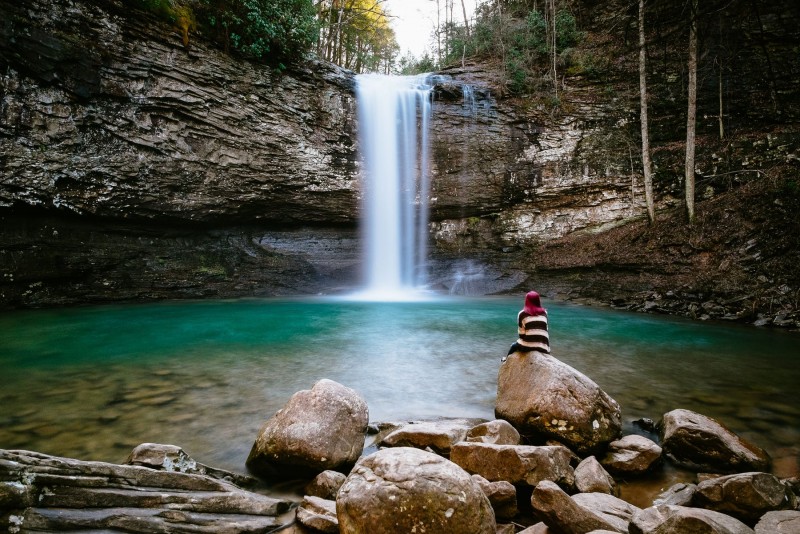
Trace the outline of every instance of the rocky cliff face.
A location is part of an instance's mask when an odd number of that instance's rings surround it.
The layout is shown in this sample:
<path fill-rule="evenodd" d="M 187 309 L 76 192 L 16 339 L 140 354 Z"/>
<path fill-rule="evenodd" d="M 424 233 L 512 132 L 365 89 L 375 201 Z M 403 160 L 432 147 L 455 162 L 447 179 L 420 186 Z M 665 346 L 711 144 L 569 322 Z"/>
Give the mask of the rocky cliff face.
<path fill-rule="evenodd" d="M 142 14 L 132 16 L 121 0 L 34 0 L 24 3 L 0 0 L 0 266 L 0 308 L 158 298 L 332 293 L 355 286 L 359 277 L 360 251 L 358 228 L 360 188 L 354 74 L 313 59 L 281 75 L 242 58 L 230 57 L 196 39 L 186 48 L 175 30 Z M 541 283 L 535 276 L 541 244 L 583 231 L 598 231 L 644 215 L 635 140 L 629 138 L 636 103 L 627 98 L 601 97 L 592 83 L 570 83 L 562 89 L 567 112 L 554 114 L 539 99 L 507 97 L 502 81 L 490 68 L 468 65 L 447 70 L 436 80 L 431 128 L 431 285 L 455 293 L 492 293 Z M 791 133 L 771 132 L 768 150 L 756 150 L 764 164 L 797 154 L 798 143 Z M 700 150 L 699 161 L 721 175 L 737 163 Z M 677 179 L 660 188 L 660 207 L 673 206 Z"/>
<path fill-rule="evenodd" d="M 36 0 L 24 6 L 5 0 L 0 3 L 2 64 L 0 146 L 0 215 L 4 221 L 0 257 L 3 306 L 186 296 L 316 293 L 353 285 L 358 275 L 358 239 L 359 183 L 353 74 L 314 60 L 286 74 L 276 74 L 262 66 L 227 56 L 195 40 L 187 49 L 169 27 L 145 17 L 130 17 L 119 1 Z M 637 201 L 627 178 L 609 180 L 603 171 L 585 166 L 574 173 L 566 166 L 586 132 L 577 118 L 544 129 L 492 97 L 492 81 L 477 68 L 450 72 L 436 87 L 432 140 L 432 227 L 435 282 L 440 288 L 453 288 L 460 262 L 518 250 L 521 245 L 634 214 Z M 481 292 L 508 288 L 525 279 L 524 270 L 492 268 Z M 463 90 L 464 84 L 475 86 L 472 95 Z"/>

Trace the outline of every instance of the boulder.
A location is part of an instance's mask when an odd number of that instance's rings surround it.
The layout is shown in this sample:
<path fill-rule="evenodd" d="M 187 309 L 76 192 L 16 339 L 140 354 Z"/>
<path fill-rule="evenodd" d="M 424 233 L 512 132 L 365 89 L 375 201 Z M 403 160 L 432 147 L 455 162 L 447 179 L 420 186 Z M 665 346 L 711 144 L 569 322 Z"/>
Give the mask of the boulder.
<path fill-rule="evenodd" d="M 553 530 L 548 527 L 544 522 L 539 522 L 526 528 L 517 534 L 556 534 Z"/>
<path fill-rule="evenodd" d="M 480 487 L 489 500 L 495 513 L 495 517 L 499 519 L 510 519 L 516 516 L 518 512 L 517 499 L 517 492 L 515 486 L 509 482 L 505 481 L 497 481 L 491 482 L 476 474 L 471 477 Z"/>
<path fill-rule="evenodd" d="M 690 506 L 697 487 L 695 484 L 677 483 L 672 486 L 657 496 L 652 503 L 655 505 L 664 504 L 668 504 L 680 506 Z"/>
<path fill-rule="evenodd" d="M 259 481 L 255 478 L 211 467 L 200 463 L 191 457 L 180 447 L 168 444 L 142 443 L 133 449 L 125 463 L 129 465 L 137 465 L 159 470 L 205 475 L 222 480 L 228 481 L 245 488 L 259 486 Z"/>
<path fill-rule="evenodd" d="M 348 469 L 357 461 L 363 449 L 368 420 L 368 410 L 366 402 L 353 390 L 328 379 L 321 379 L 309 390 L 303 390 L 294 394 L 283 408 L 264 424 L 257 437 L 246 462 L 249 469 L 262 476 L 313 476 L 324 470 Z"/>
<path fill-rule="evenodd" d="M 662 450 L 655 442 L 641 435 L 631 434 L 610 443 L 606 455 L 602 458 L 601 463 L 607 470 L 616 475 L 641 475 L 653 469 L 660 462 Z"/>
<path fill-rule="evenodd" d="M 532 440 L 555 439 L 581 454 L 589 454 L 600 449 L 621 435 L 621 416 L 619 404 L 589 378 L 553 357 L 535 351 L 526 353 L 518 352 L 512 353 L 500 367 L 495 416 L 508 421 L 524 436 Z"/>
<path fill-rule="evenodd" d="M 695 506 L 720 512 L 735 517 L 748 524 L 753 525 L 767 512 L 781 510 L 794 509 L 797 503 L 795 496 L 778 478 L 771 474 L 760 472 L 749 472 L 719 477 L 704 481 L 697 485 L 692 504 Z"/>
<path fill-rule="evenodd" d="M 518 431 L 507 421 L 499 419 L 479 424 L 475 426 L 468 431 L 465 440 L 469 442 L 478 442 L 502 445 L 520 445 L 520 436 Z"/>
<path fill-rule="evenodd" d="M 584 534 L 593 530 L 604 529 L 619 533 L 628 533 L 627 521 L 621 518 L 602 515 L 583 507 L 567 494 L 557 485 L 549 481 L 542 481 L 535 488 L 531 497 L 531 504 L 537 516 L 550 528 L 560 533 L 567 534 Z"/>
<path fill-rule="evenodd" d="M 393 447 L 399 446 L 425 449 L 429 448 L 439 454 L 448 455 L 452 446 L 456 443 L 464 440 L 468 432 L 475 424 L 475 420 L 459 419 L 443 419 L 443 420 L 412 422 L 400 426 L 386 435 L 379 445 Z"/>
<path fill-rule="evenodd" d="M 335 501 L 341 534 L 367 533 L 374 534 L 393 534 L 399 532 L 424 532 L 428 534 L 447 534 L 458 532 L 481 534 L 494 534 L 496 529 L 495 516 L 488 498 L 469 474 L 452 462 L 436 454 L 410 447 L 396 447 L 383 449 L 358 461 L 340 489 Z"/>
<path fill-rule="evenodd" d="M 122 465 L 57 457 L 34 452 L 0 450 L 0 488 L 8 488 L 14 491 L 0 490 L 0 530 L 23 532 L 89 531 L 118 532 L 228 533 L 272 531 L 283 524 L 277 517 L 289 510 L 291 503 L 245 490 L 227 481 L 201 474 L 155 469 L 139 465 Z"/>
<path fill-rule="evenodd" d="M 800 532 L 800 511 L 794 510 L 786 510 L 782 511 L 775 511 L 764 514 L 754 528 L 756 534 L 796 534 Z"/>
<path fill-rule="evenodd" d="M 585 510 L 588 510 L 605 519 L 617 528 L 624 528 L 627 533 L 627 526 L 634 514 L 641 509 L 615 496 L 604 493 L 579 493 L 571 496 L 572 500 Z"/>
<path fill-rule="evenodd" d="M 296 511 L 296 518 L 298 522 L 307 527 L 320 532 L 328 534 L 339 534 L 339 527 L 336 512 L 336 502 L 312 496 L 305 496 Z"/>
<path fill-rule="evenodd" d="M 697 508 L 663 504 L 644 509 L 634 515 L 631 521 L 628 533 L 633 534 L 755 534 L 752 529 L 737 519 L 718 512 Z"/>
<path fill-rule="evenodd" d="M 490 481 L 505 481 L 515 484 L 525 484 L 533 486 L 544 480 L 552 481 L 567 489 L 574 488 L 574 471 L 570 464 L 571 452 L 563 446 L 494 445 L 485 443 L 462 442 L 455 445 L 451 451 L 450 459 L 469 473 L 477 474 Z"/>
<path fill-rule="evenodd" d="M 599 493 L 614 494 L 615 482 L 613 478 L 603 467 L 594 456 L 589 456 L 580 462 L 574 471 L 575 477 L 575 485 L 578 490 L 583 493 L 589 493 L 594 492 Z"/>
<path fill-rule="evenodd" d="M 336 471 L 326 470 L 316 476 L 305 488 L 305 495 L 318 497 L 324 499 L 335 500 L 336 494 L 346 478 L 344 474 Z"/>
<path fill-rule="evenodd" d="M 683 409 L 678 409 L 665 413 L 660 423 L 661 445 L 665 454 L 676 463 L 697 471 L 708 471 L 720 473 L 730 473 L 754 471 L 769 471 L 771 461 L 769 456 L 765 451 L 741 438 L 713 419 L 698 413 Z"/>

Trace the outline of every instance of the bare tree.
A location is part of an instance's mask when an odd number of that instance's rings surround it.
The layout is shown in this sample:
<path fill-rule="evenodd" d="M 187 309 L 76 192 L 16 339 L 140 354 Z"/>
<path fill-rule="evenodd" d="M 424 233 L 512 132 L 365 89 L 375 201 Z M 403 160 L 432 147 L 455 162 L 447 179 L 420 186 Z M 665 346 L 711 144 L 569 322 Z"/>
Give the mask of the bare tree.
<path fill-rule="evenodd" d="M 694 222 L 695 216 L 695 143 L 697 100 L 697 51 L 698 47 L 697 24 L 698 0 L 692 0 L 691 6 L 692 10 L 690 18 L 688 76 L 688 98 L 687 121 L 686 157 L 685 166 L 685 192 L 687 216 L 690 224 Z"/>
<path fill-rule="evenodd" d="M 639 73 L 640 95 L 640 113 L 642 148 L 642 156 L 645 196 L 648 218 L 651 224 L 655 222 L 655 216 L 653 192 L 652 169 L 649 141 L 648 122 L 648 107 L 647 100 L 648 96 L 646 78 L 646 58 L 647 52 L 645 30 L 645 11 L 644 0 L 639 0 Z"/>

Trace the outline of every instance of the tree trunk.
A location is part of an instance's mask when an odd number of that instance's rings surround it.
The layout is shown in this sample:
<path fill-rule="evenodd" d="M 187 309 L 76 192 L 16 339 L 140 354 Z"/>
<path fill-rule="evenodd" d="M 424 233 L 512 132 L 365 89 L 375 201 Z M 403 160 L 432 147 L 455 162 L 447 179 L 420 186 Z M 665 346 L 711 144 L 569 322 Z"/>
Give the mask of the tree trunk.
<path fill-rule="evenodd" d="M 695 180 L 694 176 L 695 166 L 695 142 L 697 95 L 697 50 L 698 46 L 697 23 L 698 0 L 692 0 L 692 11 L 690 19 L 689 53 L 688 68 L 688 98 L 687 121 L 686 159 L 685 168 L 685 192 L 687 217 L 690 224 L 694 222 L 695 214 Z"/>
<path fill-rule="evenodd" d="M 468 40 L 470 37 L 470 29 L 464 0 L 461 0 L 461 4 L 464 21 L 466 36 Z"/>
<path fill-rule="evenodd" d="M 556 0 L 551 0 L 551 10 L 552 32 L 552 71 L 554 87 L 554 93 L 557 100 L 558 97 L 558 86 L 557 63 L 557 39 L 556 16 Z"/>
<path fill-rule="evenodd" d="M 644 0 L 639 0 L 639 73 L 640 95 L 640 107 L 643 171 L 646 205 L 649 221 L 651 224 L 655 222 L 655 218 L 651 164 L 648 127 L 648 114 L 646 74 L 646 42 L 644 22 L 645 22 L 644 9 Z"/>

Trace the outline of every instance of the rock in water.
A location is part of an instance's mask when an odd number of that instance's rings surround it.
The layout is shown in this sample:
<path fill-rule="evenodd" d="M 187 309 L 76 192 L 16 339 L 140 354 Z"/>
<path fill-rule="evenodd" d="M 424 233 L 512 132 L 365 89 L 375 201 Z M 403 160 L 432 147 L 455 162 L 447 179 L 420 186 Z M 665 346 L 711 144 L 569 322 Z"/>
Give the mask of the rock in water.
<path fill-rule="evenodd" d="M 713 419 L 698 413 L 683 409 L 677 409 L 664 414 L 660 424 L 661 434 L 661 445 L 665 454 L 677 463 L 693 469 L 718 473 L 731 473 L 753 471 L 768 471 L 772 460 L 765 451 L 739 437 Z"/>
<path fill-rule="evenodd" d="M 385 448 L 358 461 L 338 493 L 336 503 L 338 521 L 341 534 L 388 534 L 403 533 L 450 534 L 454 533 L 495 534 L 496 526 L 494 513 L 487 497 L 468 473 L 450 461 L 433 453 L 410 447 Z"/>
<path fill-rule="evenodd" d="M 555 439 L 582 454 L 595 452 L 619 437 L 621 432 L 621 414 L 619 404 L 588 377 L 553 357 L 536 352 L 523 353 L 517 352 L 510 355 L 500 368 L 495 413 L 496 417 L 507 420 L 524 436 L 534 439 Z"/>
<path fill-rule="evenodd" d="M 247 459 L 247 468 L 264 476 L 313 476 L 327 469 L 346 469 L 353 465 L 362 453 L 368 422 L 368 406 L 360 395 L 353 390 L 328 379 L 321 379 L 309 390 L 303 390 L 294 394 L 283 408 L 263 425 Z"/>

